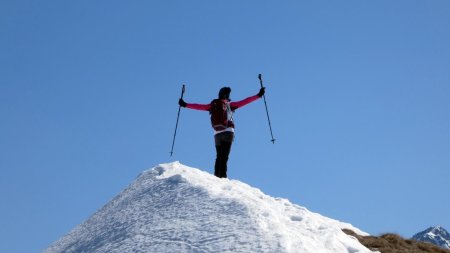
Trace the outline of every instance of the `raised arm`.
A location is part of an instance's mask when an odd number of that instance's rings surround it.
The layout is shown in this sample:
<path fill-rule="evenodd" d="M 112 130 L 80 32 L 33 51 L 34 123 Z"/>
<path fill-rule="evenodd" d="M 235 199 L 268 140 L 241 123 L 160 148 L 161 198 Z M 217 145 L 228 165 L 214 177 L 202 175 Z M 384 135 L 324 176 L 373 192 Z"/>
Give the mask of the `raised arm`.
<path fill-rule="evenodd" d="M 210 109 L 210 104 L 203 104 L 187 103 L 182 99 L 179 100 L 179 105 L 183 107 L 185 107 L 191 109 L 199 110 L 204 111 L 209 111 Z"/>
<path fill-rule="evenodd" d="M 210 104 L 198 104 L 192 103 L 188 103 L 187 102 L 186 107 L 192 109 L 205 111 L 209 111 L 211 106 Z"/>
<path fill-rule="evenodd" d="M 258 94 L 253 96 L 248 97 L 240 101 L 232 102 L 230 104 L 231 109 L 234 110 L 235 110 L 248 104 L 258 99 L 263 96 L 265 92 L 265 88 L 261 88 Z"/>
<path fill-rule="evenodd" d="M 231 109 L 234 110 L 235 110 L 248 104 L 260 98 L 259 96 L 255 95 L 253 96 L 251 96 L 240 101 L 232 102 L 230 104 Z"/>

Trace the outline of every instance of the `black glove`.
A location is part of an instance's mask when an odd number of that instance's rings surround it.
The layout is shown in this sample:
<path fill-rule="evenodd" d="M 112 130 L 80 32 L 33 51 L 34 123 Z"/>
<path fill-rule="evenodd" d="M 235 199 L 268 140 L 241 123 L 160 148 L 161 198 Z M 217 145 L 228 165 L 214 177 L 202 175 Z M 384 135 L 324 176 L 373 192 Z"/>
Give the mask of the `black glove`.
<path fill-rule="evenodd" d="M 179 105 L 182 107 L 186 107 L 187 105 L 187 104 L 181 97 L 179 100 Z"/>
<path fill-rule="evenodd" d="M 265 93 L 265 87 L 262 87 L 257 95 L 258 97 L 262 97 Z"/>

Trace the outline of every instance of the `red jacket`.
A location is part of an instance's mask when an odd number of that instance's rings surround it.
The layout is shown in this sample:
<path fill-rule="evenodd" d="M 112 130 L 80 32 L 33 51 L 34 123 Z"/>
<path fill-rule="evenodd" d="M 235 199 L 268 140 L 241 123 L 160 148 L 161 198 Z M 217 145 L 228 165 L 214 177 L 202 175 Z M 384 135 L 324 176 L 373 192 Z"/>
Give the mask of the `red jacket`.
<path fill-rule="evenodd" d="M 244 99 L 240 101 L 232 102 L 230 102 L 230 107 L 232 111 L 233 111 L 250 103 L 260 98 L 259 96 L 255 95 Z M 187 102 L 186 107 L 192 109 L 205 111 L 209 111 L 211 107 L 211 104 L 202 104 L 188 103 Z"/>
<path fill-rule="evenodd" d="M 232 112 L 233 112 L 237 109 L 246 105 L 260 98 L 258 95 L 255 95 L 244 99 L 240 101 L 232 102 L 228 101 L 231 111 Z M 211 107 L 211 104 L 200 104 L 188 103 L 187 102 L 186 107 L 192 109 L 206 111 L 210 111 Z M 230 113 L 228 117 L 231 122 L 230 126 L 227 129 L 220 131 L 215 130 L 215 134 L 221 133 L 222 132 L 229 131 L 234 132 L 234 124 L 232 121 L 232 113 Z"/>

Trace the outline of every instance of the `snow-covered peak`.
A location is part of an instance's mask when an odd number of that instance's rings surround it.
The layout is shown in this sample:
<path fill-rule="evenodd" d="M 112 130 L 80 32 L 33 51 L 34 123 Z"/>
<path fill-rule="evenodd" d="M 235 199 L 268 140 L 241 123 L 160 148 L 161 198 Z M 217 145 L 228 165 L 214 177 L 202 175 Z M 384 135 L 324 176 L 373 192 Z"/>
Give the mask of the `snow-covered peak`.
<path fill-rule="evenodd" d="M 419 241 L 428 242 L 444 248 L 450 249 L 450 234 L 443 227 L 439 226 L 435 226 L 427 229 L 414 235 L 412 238 Z"/>
<path fill-rule="evenodd" d="M 142 173 L 132 184 L 83 223 L 45 250 L 44 253 L 77 252 L 195 252 L 327 252 L 333 253 L 344 252 L 371 252 L 352 237 L 342 232 L 341 228 L 348 228 L 362 235 L 366 234 L 349 224 L 340 222 L 309 211 L 305 208 L 291 203 L 287 199 L 275 198 L 266 195 L 258 189 L 236 180 L 220 179 L 206 172 L 183 165 L 178 162 L 159 165 Z"/>

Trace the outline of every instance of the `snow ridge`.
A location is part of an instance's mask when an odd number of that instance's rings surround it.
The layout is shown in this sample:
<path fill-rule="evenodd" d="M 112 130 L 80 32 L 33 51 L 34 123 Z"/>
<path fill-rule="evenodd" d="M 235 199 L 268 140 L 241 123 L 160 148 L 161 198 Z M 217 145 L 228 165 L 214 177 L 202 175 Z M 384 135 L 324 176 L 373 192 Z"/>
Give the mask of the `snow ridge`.
<path fill-rule="evenodd" d="M 68 234 L 48 247 L 43 253 L 76 252 L 116 253 L 131 252 L 285 252 L 362 253 L 371 252 L 352 237 L 342 232 L 341 228 L 348 228 L 362 235 L 368 235 L 349 224 L 340 222 L 309 211 L 305 208 L 291 203 L 286 199 L 270 197 L 259 190 L 236 180 L 220 179 L 206 172 L 183 165 L 178 162 L 159 165 L 142 173 L 132 184 L 83 223 L 75 228 Z"/>
<path fill-rule="evenodd" d="M 450 249 L 450 233 L 446 231 L 443 227 L 439 226 L 435 226 L 427 229 L 414 235 L 412 238 L 419 241 L 428 242 L 444 248 Z"/>

